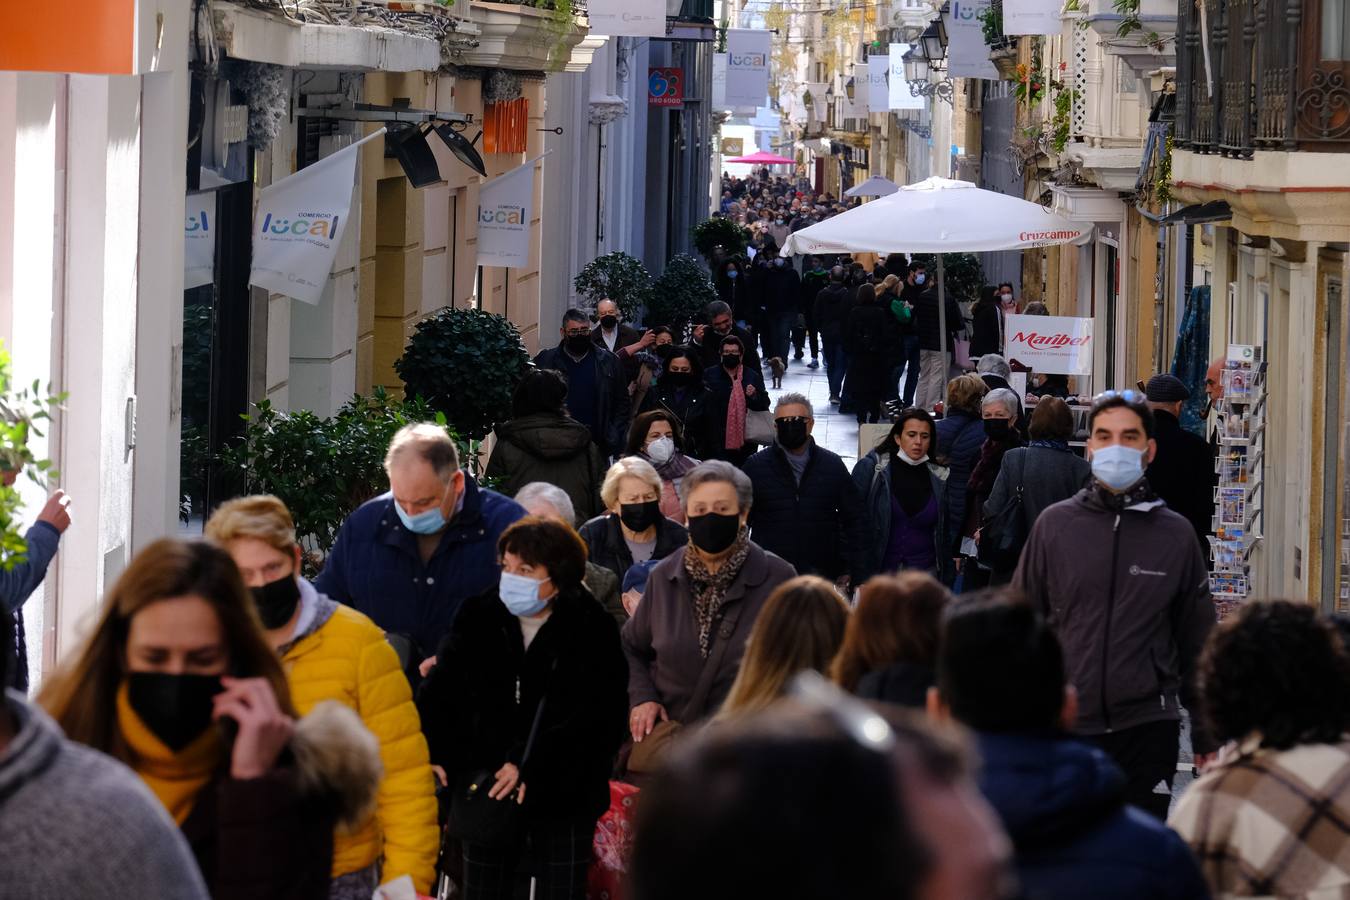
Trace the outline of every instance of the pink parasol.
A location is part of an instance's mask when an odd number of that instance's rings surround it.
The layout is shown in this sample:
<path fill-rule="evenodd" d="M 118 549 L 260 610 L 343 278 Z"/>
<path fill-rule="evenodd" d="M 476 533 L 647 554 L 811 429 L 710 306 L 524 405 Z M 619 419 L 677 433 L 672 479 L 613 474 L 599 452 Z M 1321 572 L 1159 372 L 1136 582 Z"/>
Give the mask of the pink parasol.
<path fill-rule="evenodd" d="M 760 151 L 750 155 L 727 160 L 724 162 L 739 164 L 762 165 L 795 164 L 795 160 L 764 151 Z"/>

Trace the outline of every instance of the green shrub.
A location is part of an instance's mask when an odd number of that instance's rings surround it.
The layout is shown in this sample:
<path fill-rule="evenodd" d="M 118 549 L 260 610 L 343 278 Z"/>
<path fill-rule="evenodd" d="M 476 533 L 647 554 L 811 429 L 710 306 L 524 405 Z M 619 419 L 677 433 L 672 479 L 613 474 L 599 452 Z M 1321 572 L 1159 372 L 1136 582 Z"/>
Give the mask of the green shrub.
<path fill-rule="evenodd" d="M 718 298 L 707 271 L 694 256 L 680 253 L 672 258 L 664 271 L 654 284 L 648 306 L 647 321 L 649 325 L 669 325 L 679 337 L 683 335 L 687 326 L 701 318 L 707 305 Z"/>
<path fill-rule="evenodd" d="M 652 284 L 652 277 L 641 261 L 624 252 L 616 251 L 597 258 L 588 263 L 574 279 L 574 289 L 587 299 L 590 309 L 594 310 L 601 300 L 610 299 L 615 302 L 626 320 L 633 321 L 637 320 L 648 297 Z"/>
<path fill-rule="evenodd" d="M 0 344 L 0 467 L 4 472 L 25 473 L 36 483 L 45 487 L 47 476 L 53 473 L 50 460 L 36 458 L 29 447 L 30 436 L 44 436 L 39 424 L 50 418 L 50 411 L 65 400 L 65 395 L 52 395 L 49 387 L 44 391 L 36 380 L 29 388 L 13 389 L 11 382 L 11 356 Z M 12 486 L 0 482 L 0 569 L 9 570 L 25 560 L 27 547 L 20 513 L 22 502 L 19 492 Z"/>
<path fill-rule="evenodd" d="M 503 316 L 476 309 L 446 308 L 418 323 L 414 334 L 394 368 L 405 384 L 407 397 L 421 398 L 433 409 L 443 413 L 456 433 L 472 441 L 482 440 L 499 423 L 510 417 L 512 394 L 531 361 L 515 326 Z"/>
<path fill-rule="evenodd" d="M 715 217 L 698 224 L 691 229 L 695 248 L 711 263 L 723 260 L 730 257 L 743 257 L 753 237 L 749 229 L 727 218 Z"/>
<path fill-rule="evenodd" d="M 946 295 L 960 302 L 972 302 L 978 299 L 980 290 L 984 285 L 984 274 L 978 257 L 970 253 L 944 253 L 943 257 L 944 267 L 944 283 Z M 912 261 L 923 263 L 927 266 L 929 284 L 937 287 L 937 265 L 936 254 L 913 254 Z"/>

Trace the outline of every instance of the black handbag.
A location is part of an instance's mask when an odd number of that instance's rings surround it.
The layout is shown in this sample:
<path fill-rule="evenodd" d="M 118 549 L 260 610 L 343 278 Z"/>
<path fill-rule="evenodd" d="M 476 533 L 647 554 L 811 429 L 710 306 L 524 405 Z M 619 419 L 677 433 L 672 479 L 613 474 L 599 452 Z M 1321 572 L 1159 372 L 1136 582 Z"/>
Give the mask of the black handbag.
<path fill-rule="evenodd" d="M 458 780 L 450 800 L 450 810 L 446 827 L 448 834 L 464 843 L 493 848 L 510 848 L 518 845 L 524 833 L 523 806 L 517 802 L 515 791 L 498 801 L 488 795 L 496 781 L 494 769 L 482 769 Z M 545 693 L 538 704 L 519 766 L 522 783 L 525 766 L 530 757 L 540 726 L 547 698 Z M 558 664 L 555 658 L 550 675 Z"/>
<path fill-rule="evenodd" d="M 1015 491 L 1002 508 L 984 522 L 981 530 L 977 557 L 981 565 L 997 572 L 1008 572 L 1015 569 L 1028 536 L 1023 505 L 1024 479 L 1027 453 L 1024 453 Z"/>

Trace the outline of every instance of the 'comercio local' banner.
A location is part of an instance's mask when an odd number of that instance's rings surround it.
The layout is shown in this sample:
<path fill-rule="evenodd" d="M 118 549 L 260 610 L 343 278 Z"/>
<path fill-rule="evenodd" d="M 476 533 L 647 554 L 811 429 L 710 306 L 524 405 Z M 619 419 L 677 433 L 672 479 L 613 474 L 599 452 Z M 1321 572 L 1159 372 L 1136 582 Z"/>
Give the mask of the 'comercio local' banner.
<path fill-rule="evenodd" d="M 263 189 L 255 218 L 250 284 L 315 305 L 319 303 L 333 265 L 341 238 L 350 222 L 348 217 L 354 187 L 359 145 L 385 135 L 382 128 L 365 138 Z"/>
<path fill-rule="evenodd" d="M 1093 357 L 1093 322 L 1092 318 L 1009 315 L 1006 320 L 1004 357 L 1011 363 L 1018 363 L 1037 373 L 1078 375 L 1091 374 Z"/>
<path fill-rule="evenodd" d="M 479 191 L 477 262 L 478 266 L 514 267 L 518 268 L 528 266 L 530 245 L 529 226 L 534 184 L 533 176 L 536 158 L 482 185 Z"/>

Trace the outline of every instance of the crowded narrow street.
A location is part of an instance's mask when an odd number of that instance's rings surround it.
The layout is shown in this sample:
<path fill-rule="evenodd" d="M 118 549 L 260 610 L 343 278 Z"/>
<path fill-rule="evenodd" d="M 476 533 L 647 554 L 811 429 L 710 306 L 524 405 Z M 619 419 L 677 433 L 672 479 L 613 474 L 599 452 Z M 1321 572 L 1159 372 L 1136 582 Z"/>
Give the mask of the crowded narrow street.
<path fill-rule="evenodd" d="M 1195 3 L 1158 0 L 103 0 L 74 4 L 0 3 L 0 900 L 1326 900 L 1350 898 L 1350 300 L 1350 0 Z"/>

